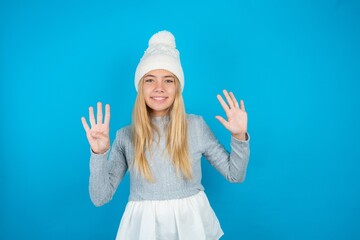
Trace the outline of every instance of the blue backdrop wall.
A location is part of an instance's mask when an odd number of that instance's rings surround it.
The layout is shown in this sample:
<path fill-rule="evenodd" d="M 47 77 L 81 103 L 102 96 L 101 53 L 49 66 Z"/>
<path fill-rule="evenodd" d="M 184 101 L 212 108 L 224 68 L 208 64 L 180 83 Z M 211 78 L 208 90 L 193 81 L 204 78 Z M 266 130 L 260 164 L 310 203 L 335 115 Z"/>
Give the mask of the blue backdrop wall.
<path fill-rule="evenodd" d="M 184 95 L 187 112 L 202 115 L 220 141 L 229 149 L 230 135 L 213 116 L 224 113 L 215 96 L 224 88 L 233 91 L 239 99 L 244 99 L 249 118 L 249 131 L 251 135 L 251 157 L 246 179 L 243 184 L 229 184 L 204 159 L 203 164 L 203 183 L 211 203 L 223 227 L 225 239 L 360 239 L 360 194 L 358 170 L 360 166 L 359 136 L 360 98 L 360 3 L 354 0 L 284 1 L 245 0 L 241 1 L 112 1 L 86 1 L 2 0 L 0 4 L 0 79 L 1 119 L 0 126 L 1 156 L 0 239 L 114 239 L 129 193 L 129 178 L 125 177 L 111 202 L 99 209 L 92 205 L 88 192 L 89 162 L 89 147 L 80 120 L 80 116 L 87 116 L 87 108 L 99 101 L 112 104 L 112 115 L 110 133 L 113 141 L 116 130 L 130 123 L 133 104 L 136 94 L 133 84 L 135 68 L 146 47 L 150 35 L 166 28 L 174 33 L 180 52 L 186 80 Z"/>

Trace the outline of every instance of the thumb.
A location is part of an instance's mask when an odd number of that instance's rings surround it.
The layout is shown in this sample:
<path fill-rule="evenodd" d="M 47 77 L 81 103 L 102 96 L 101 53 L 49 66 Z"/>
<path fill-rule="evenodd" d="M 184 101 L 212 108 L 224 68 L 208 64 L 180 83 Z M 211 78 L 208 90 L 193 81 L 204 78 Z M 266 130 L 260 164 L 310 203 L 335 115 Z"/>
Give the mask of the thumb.
<path fill-rule="evenodd" d="M 215 116 L 215 117 L 224 127 L 228 129 L 228 123 L 223 117 L 219 116 Z"/>
<path fill-rule="evenodd" d="M 90 132 L 91 137 L 96 138 L 97 138 L 97 134 L 98 136 L 97 132 Z"/>
<path fill-rule="evenodd" d="M 108 138 L 108 135 L 104 133 L 100 132 L 92 132 L 90 133 L 93 138 L 98 139 L 104 139 Z"/>

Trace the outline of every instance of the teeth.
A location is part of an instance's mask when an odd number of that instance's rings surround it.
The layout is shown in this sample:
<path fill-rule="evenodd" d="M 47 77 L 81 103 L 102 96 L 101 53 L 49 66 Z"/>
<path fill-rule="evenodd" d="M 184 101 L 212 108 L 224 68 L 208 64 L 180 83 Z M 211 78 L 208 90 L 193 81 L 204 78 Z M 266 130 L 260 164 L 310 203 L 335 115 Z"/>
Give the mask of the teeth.
<path fill-rule="evenodd" d="M 158 100 L 162 100 L 166 98 L 164 97 L 153 97 L 153 99 Z"/>

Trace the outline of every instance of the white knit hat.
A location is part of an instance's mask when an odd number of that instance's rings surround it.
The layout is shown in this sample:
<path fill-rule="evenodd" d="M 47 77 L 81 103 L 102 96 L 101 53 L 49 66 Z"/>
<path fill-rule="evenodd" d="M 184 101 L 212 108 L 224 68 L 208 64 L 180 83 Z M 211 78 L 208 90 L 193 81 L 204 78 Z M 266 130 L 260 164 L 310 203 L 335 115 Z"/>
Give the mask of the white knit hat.
<path fill-rule="evenodd" d="M 183 91 L 184 85 L 184 76 L 180 60 L 180 53 L 176 48 L 175 39 L 171 32 L 165 31 L 160 31 L 151 37 L 148 43 L 148 47 L 140 61 L 136 69 L 135 76 L 135 87 L 137 92 L 139 82 L 144 75 L 150 71 L 158 69 L 166 70 L 174 74 L 179 80 Z"/>

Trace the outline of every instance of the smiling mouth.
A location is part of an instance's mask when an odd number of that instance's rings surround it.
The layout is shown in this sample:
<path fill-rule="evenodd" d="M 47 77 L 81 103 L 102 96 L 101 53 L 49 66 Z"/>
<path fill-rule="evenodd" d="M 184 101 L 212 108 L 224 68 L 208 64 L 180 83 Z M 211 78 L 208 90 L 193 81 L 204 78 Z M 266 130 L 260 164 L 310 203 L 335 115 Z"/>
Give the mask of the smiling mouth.
<path fill-rule="evenodd" d="M 161 101 L 167 99 L 167 97 L 152 97 L 150 98 L 158 101 Z"/>

